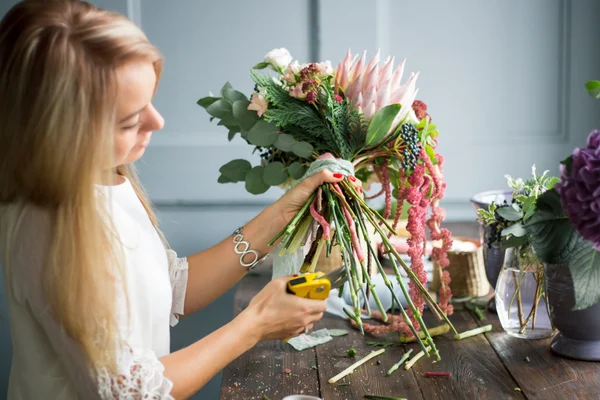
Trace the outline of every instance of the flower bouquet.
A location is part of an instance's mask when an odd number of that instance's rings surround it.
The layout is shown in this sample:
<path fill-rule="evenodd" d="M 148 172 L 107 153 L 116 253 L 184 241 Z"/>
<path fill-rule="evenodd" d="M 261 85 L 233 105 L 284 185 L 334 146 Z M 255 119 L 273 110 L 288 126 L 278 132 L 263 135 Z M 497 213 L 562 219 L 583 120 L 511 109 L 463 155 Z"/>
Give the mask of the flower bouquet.
<path fill-rule="evenodd" d="M 355 175 L 364 182 L 378 181 L 382 187 L 378 195 L 385 195 L 386 205 L 382 216 L 372 209 L 347 178 L 339 183 L 322 185 L 289 223 L 269 244 L 279 241 L 280 254 L 295 253 L 306 245 L 309 249 L 302 263 L 301 272 L 313 271 L 321 252 L 329 254 L 333 245 L 338 245 L 341 250 L 354 309 L 345 312 L 363 332 L 361 298 L 373 297 L 385 322 L 389 319 L 378 298 L 370 277 L 371 268 L 378 268 L 402 316 L 398 328 L 415 337 L 423 350 L 429 355 L 428 347 L 439 360 L 438 351 L 421 316 L 425 303 L 458 334 L 448 319 L 452 311 L 448 272 L 442 270 L 448 263 L 446 252 L 451 246 L 451 233 L 439 226 L 445 215 L 439 204 L 445 189 L 442 170 L 443 158 L 436 152 L 438 131 L 427 112 L 427 105 L 415 100 L 418 90 L 414 88 L 419 73 L 413 74 L 402 84 L 404 61 L 394 70 L 394 58 L 389 58 L 380 65 L 379 52 L 367 63 L 365 51 L 360 58 L 349 52 L 335 69 L 327 62 L 301 64 L 293 59 L 286 49 L 275 49 L 250 71 L 256 87 L 250 99 L 226 82 L 220 95 L 201 98 L 197 103 L 229 131 L 229 141 L 238 134 L 261 155 L 261 165 L 252 166 L 247 160 L 236 159 L 222 166 L 219 183 L 244 182 L 249 193 L 262 194 L 271 186 L 290 185 L 325 168 L 349 176 Z M 422 262 L 427 225 L 432 238 L 442 244 L 432 251 L 443 283 L 437 304 L 426 288 L 427 279 Z M 407 311 L 402 307 L 378 259 L 375 246 L 368 240 L 367 225 L 372 225 L 380 236 L 408 305 Z M 409 203 L 407 228 L 410 233 L 410 267 L 405 263 L 390 242 L 405 202 Z M 398 206 L 392 223 L 390 219 L 392 197 L 397 199 Z M 360 240 L 366 241 L 369 258 L 361 250 Z M 409 278 L 408 288 L 400 274 L 401 267 Z M 369 314 L 369 301 L 364 301 Z"/>
<path fill-rule="evenodd" d="M 504 250 L 508 249 L 504 264 L 496 290 L 496 301 L 498 309 L 498 315 L 505 330 L 519 337 L 527 337 L 538 338 L 546 332 L 552 333 L 542 322 L 541 330 L 539 325 L 536 333 L 536 321 L 540 304 L 545 308 L 546 301 L 546 295 L 543 263 L 536 255 L 533 250 L 530 236 L 525 228 L 534 216 L 536 212 L 536 204 L 539 198 L 559 182 L 559 178 L 548 175 L 549 170 L 538 176 L 535 165 L 532 168 L 532 177 L 526 180 L 519 178 L 514 180 L 511 176 L 506 175 L 509 187 L 513 190 L 511 203 L 505 202 L 498 204 L 491 202 L 488 210 L 482 209 L 477 210 L 478 218 L 483 224 L 491 228 L 491 243 L 499 242 Z M 540 312 L 546 312 L 543 308 Z M 516 306 L 517 311 L 513 312 Z"/>

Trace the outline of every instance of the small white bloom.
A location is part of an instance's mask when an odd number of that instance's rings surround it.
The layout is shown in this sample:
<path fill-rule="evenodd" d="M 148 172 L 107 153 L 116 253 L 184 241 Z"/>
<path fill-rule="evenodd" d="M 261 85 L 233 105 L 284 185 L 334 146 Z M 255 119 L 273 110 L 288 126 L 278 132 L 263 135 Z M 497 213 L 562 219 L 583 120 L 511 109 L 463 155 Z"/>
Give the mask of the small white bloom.
<path fill-rule="evenodd" d="M 269 52 L 265 55 L 264 61 L 270 64 L 277 70 L 283 70 L 292 62 L 292 57 L 287 49 L 283 48 L 274 49 Z"/>
<path fill-rule="evenodd" d="M 333 69 L 330 60 L 316 64 L 319 71 L 318 75 L 319 75 L 320 78 L 324 78 L 328 76 L 332 76 L 333 74 Z"/>

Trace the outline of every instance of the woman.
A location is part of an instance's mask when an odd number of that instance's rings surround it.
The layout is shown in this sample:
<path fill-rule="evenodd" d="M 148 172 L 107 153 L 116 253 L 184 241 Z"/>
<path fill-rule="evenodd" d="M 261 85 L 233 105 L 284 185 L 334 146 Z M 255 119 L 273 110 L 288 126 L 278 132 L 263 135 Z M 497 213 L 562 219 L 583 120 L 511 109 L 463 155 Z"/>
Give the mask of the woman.
<path fill-rule="evenodd" d="M 298 298 L 285 293 L 286 278 L 271 281 L 233 321 L 205 338 L 171 355 L 169 348 L 169 325 L 209 304 L 239 281 L 255 259 L 269 253 L 266 243 L 280 231 L 321 183 L 342 181 L 343 176 L 326 171 L 305 180 L 243 227 L 235 241 L 244 240 L 256 254 L 237 255 L 232 236 L 211 248 L 186 258 L 178 258 L 161 236 L 151 207 L 131 164 L 142 156 L 153 132 L 162 128 L 164 121 L 151 102 L 161 73 L 162 57 L 135 25 L 121 16 L 75 0 L 27 0 L 14 6 L 0 24 L 0 217 L 0 247 L 14 349 L 8 399 L 179 399 L 191 396 L 226 365 L 260 341 L 290 337 L 310 329 L 326 310 L 325 302 Z"/>

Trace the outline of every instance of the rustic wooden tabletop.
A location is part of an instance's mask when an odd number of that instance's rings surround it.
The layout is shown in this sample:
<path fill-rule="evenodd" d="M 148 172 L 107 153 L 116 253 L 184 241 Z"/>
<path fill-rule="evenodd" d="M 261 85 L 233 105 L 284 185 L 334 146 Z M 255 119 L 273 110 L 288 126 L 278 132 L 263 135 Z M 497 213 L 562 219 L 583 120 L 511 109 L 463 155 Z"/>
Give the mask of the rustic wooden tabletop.
<path fill-rule="evenodd" d="M 331 385 L 328 380 L 356 361 L 344 355 L 351 346 L 357 350 L 357 359 L 378 348 L 367 344 L 367 340 L 379 340 L 362 336 L 344 320 L 327 314 L 313 329 L 338 328 L 349 330 L 349 335 L 334 338 L 330 342 L 299 352 L 283 341 L 263 342 L 231 363 L 224 371 L 220 398 L 230 400 L 264 399 L 279 400 L 290 394 L 307 394 L 328 400 L 341 399 L 363 399 L 366 393 L 410 399 L 541 399 L 545 400 L 600 399 L 600 363 L 574 361 L 558 357 L 551 353 L 549 347 L 550 340 L 525 340 L 512 337 L 504 333 L 495 314 L 486 313 L 483 321 L 478 320 L 468 311 L 458 307 L 451 319 L 457 330 L 462 331 L 484 324 L 493 324 L 493 330 L 486 334 L 455 342 L 450 334 L 435 339 L 443 360 L 434 364 L 432 359 L 420 359 L 409 372 L 401 368 L 388 377 L 385 372 L 399 360 L 409 347 L 419 352 L 418 346 L 413 344 L 402 347 L 388 347 L 384 353 L 364 364 L 352 374 Z M 270 269 L 259 268 L 246 276 L 239 285 L 235 300 L 235 314 L 241 312 L 248 304 L 250 300 L 270 279 Z M 464 236 L 476 236 L 476 231 L 471 224 L 452 227 L 454 232 Z M 451 377 L 424 378 L 424 373 L 430 371 L 451 371 Z"/>

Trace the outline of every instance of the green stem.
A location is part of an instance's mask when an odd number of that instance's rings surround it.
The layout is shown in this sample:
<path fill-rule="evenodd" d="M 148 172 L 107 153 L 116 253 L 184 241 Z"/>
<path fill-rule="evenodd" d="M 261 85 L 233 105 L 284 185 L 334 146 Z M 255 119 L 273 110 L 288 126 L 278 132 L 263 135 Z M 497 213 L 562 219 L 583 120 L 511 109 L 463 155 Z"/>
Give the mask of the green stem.
<path fill-rule="evenodd" d="M 368 240 L 367 242 L 368 250 L 373 256 L 376 264 L 380 273 L 384 280 L 385 285 L 387 286 L 389 290 L 392 295 L 392 300 L 397 302 L 398 305 L 406 324 L 410 327 L 409 328 L 417 340 L 421 348 L 425 351 L 425 345 L 422 341 L 418 333 L 411 320 L 402 306 L 400 301 L 397 297 L 393 289 L 393 286 L 381 264 L 378 257 L 373 248 L 372 244 Z M 365 223 L 361 217 L 358 222 L 364 235 L 366 233 L 366 227 Z M 382 312 L 382 318 L 385 318 L 384 322 L 387 322 L 387 314 Z M 407 294 L 406 288 L 404 287 L 403 293 Z M 403 287 L 403 281 L 401 280 L 400 286 Z M 358 212 L 359 208 L 360 207 L 356 206 Z"/>
<path fill-rule="evenodd" d="M 286 226 L 283 230 L 278 233 L 268 244 L 268 246 L 272 246 L 277 240 L 285 234 L 289 235 L 291 233 L 296 229 L 297 222 L 301 219 L 308 210 L 316 195 L 315 191 L 309 198 L 307 202 L 304 205 Z"/>
<path fill-rule="evenodd" d="M 351 189 L 353 196 L 356 195 L 355 199 L 359 201 L 365 213 L 364 213 L 380 235 L 386 247 L 400 263 L 407 274 L 415 284 L 419 290 L 424 296 L 432 308 L 439 313 L 450 327 L 454 334 L 458 334 L 455 328 L 441 308 L 434 300 L 431 295 L 412 270 L 404 261 L 395 249 L 391 245 L 384 232 L 374 220 L 374 218 L 380 219 L 388 228 L 390 232 L 394 232 L 392 228 L 387 223 L 384 218 L 374 211 L 357 195 L 353 187 Z"/>
<path fill-rule="evenodd" d="M 405 353 L 402 358 L 387 371 L 386 375 L 388 376 L 390 375 L 400 367 L 410 356 L 413 351 L 413 349 L 409 349 L 408 352 Z"/>

